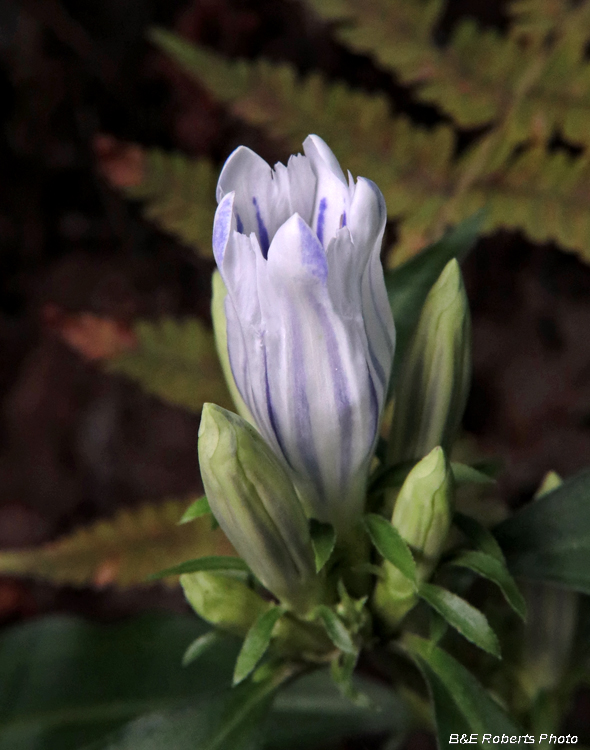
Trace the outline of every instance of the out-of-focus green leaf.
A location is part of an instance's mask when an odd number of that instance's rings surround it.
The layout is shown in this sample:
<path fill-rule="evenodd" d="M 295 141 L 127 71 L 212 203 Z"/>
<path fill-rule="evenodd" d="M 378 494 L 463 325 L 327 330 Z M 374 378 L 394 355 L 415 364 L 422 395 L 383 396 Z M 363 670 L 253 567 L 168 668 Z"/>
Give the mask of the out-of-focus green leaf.
<path fill-rule="evenodd" d="M 108 371 L 125 376 L 135 381 L 146 391 L 174 405 L 199 414 L 204 402 L 212 402 L 229 409 L 233 409 L 233 403 L 229 394 L 218 358 L 212 332 L 199 320 L 195 318 L 180 320 L 166 318 L 157 322 L 139 321 L 134 328 L 138 343 L 136 347 L 115 358 L 105 361 L 104 366 Z"/>
<path fill-rule="evenodd" d="M 126 623 L 108 626 L 89 624 L 77 618 L 56 616 L 15 626 L 0 635 L 0 750 L 74 750 L 100 737 L 139 715 L 193 705 L 208 696 L 212 698 L 229 687 L 237 649 L 230 641 L 203 654 L 198 663 L 183 669 L 180 662 L 188 644 L 208 628 L 195 617 L 162 614 L 142 616 Z"/>
<path fill-rule="evenodd" d="M 481 229 L 484 216 L 481 210 L 463 222 L 438 241 L 398 267 L 386 272 L 385 281 L 396 327 L 396 347 L 392 380 L 394 379 L 420 316 L 421 311 L 429 291 L 449 261 L 456 257 L 459 261 L 467 254 L 474 244 Z"/>
<path fill-rule="evenodd" d="M 449 741 L 451 733 L 477 733 L 480 737 L 484 733 L 495 735 L 520 735 L 520 731 L 492 698 L 478 681 L 465 667 L 444 651 L 430 642 L 409 633 L 404 639 L 404 644 L 415 660 L 421 670 L 428 685 L 434 707 L 439 748 L 453 750 Z"/>
<path fill-rule="evenodd" d="M 472 517 L 457 512 L 454 516 L 453 522 L 469 540 L 481 551 L 496 558 L 500 562 L 504 563 L 505 559 L 501 548 L 491 531 L 485 527 Z"/>
<path fill-rule="evenodd" d="M 565 481 L 555 489 L 532 502 L 494 528 L 494 533 L 504 553 L 510 570 L 516 576 L 556 583 L 590 595 L 590 471 L 586 470 Z"/>
<path fill-rule="evenodd" d="M 476 484 L 494 484 L 495 480 L 487 474 L 471 466 L 456 462 L 451 462 L 451 468 L 453 472 L 454 480 L 457 485 L 461 485 L 473 483 Z"/>
<path fill-rule="evenodd" d="M 468 640 L 489 653 L 500 658 L 500 649 L 497 637 L 488 622 L 486 617 L 477 609 L 460 597 L 445 589 L 435 585 L 425 583 L 420 586 L 419 596 L 438 612 L 445 620 Z"/>

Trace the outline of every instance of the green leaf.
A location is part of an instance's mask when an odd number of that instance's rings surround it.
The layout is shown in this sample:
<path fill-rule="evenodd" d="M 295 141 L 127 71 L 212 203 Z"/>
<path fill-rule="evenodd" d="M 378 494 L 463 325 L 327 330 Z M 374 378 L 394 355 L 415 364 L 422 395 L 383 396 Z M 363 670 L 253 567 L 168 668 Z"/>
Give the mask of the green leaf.
<path fill-rule="evenodd" d="M 389 562 L 402 572 L 404 576 L 414 583 L 416 579 L 416 565 L 409 547 L 391 523 L 382 517 L 375 514 L 367 514 L 364 519 L 365 528 L 379 553 Z"/>
<path fill-rule="evenodd" d="M 466 668 L 443 650 L 418 636 L 407 634 L 404 638 L 404 644 L 415 660 L 421 670 L 428 685 L 434 707 L 436 722 L 439 748 L 453 749 L 449 742 L 451 733 L 470 733 L 500 735 L 505 734 L 509 736 L 522 734 L 519 729 L 504 712 L 496 701 L 492 699 L 484 688 Z"/>
<path fill-rule="evenodd" d="M 263 745 L 264 724 L 273 696 L 281 682 L 290 673 L 284 670 L 282 675 L 271 675 L 258 682 L 249 682 L 221 695 L 212 695 L 202 701 L 197 710 L 188 710 L 167 716 L 160 714 L 144 716 L 128 725 L 107 743 L 99 746 L 103 750 L 168 750 L 172 747 L 177 750 L 261 750 Z"/>
<path fill-rule="evenodd" d="M 227 635 L 216 630 L 211 630 L 195 639 L 186 650 L 182 658 L 182 666 L 185 667 L 197 660 L 201 655 L 214 646 L 228 639 Z"/>
<path fill-rule="evenodd" d="M 236 663 L 233 678 L 233 684 L 237 685 L 250 675 L 264 655 L 270 644 L 273 630 L 277 622 L 287 610 L 281 606 L 273 606 L 257 618 L 246 635 Z"/>
<path fill-rule="evenodd" d="M 368 709 L 350 702 L 335 685 L 328 670 L 322 669 L 299 678 L 278 693 L 269 718 L 267 746 L 275 750 L 315 750 L 315 748 L 336 747 L 343 738 L 351 736 L 360 737 L 373 734 L 392 734 L 402 740 L 409 728 L 410 715 L 407 707 L 396 694 L 386 684 L 357 674 L 353 676 L 353 688 L 369 698 L 372 708 Z"/>
<path fill-rule="evenodd" d="M 438 612 L 453 627 L 467 639 L 482 649 L 500 659 L 501 654 L 498 640 L 487 619 L 481 612 L 459 596 L 441 587 L 431 584 L 425 583 L 420 586 L 419 596 Z"/>
<path fill-rule="evenodd" d="M 201 571 L 236 571 L 250 573 L 249 568 L 241 558 L 225 556 L 209 556 L 187 561 L 173 567 L 158 572 L 150 576 L 148 580 L 157 580 L 168 576 Z"/>
<path fill-rule="evenodd" d="M 468 568 L 498 585 L 508 603 L 521 618 L 526 621 L 526 603 L 515 582 L 505 565 L 495 557 L 479 551 L 466 551 L 451 561 L 452 565 Z"/>
<path fill-rule="evenodd" d="M 321 605 L 315 608 L 316 617 L 321 620 L 328 636 L 335 646 L 345 653 L 356 655 L 358 650 L 344 624 L 331 608 L 325 605 Z"/>
<path fill-rule="evenodd" d="M 474 244 L 482 226 L 484 215 L 480 210 L 456 227 L 440 240 L 400 266 L 385 273 L 385 281 L 391 307 L 396 326 L 396 348 L 392 378 L 393 382 L 402 361 L 408 344 L 419 320 L 421 310 L 430 289 L 450 260 L 455 257 L 459 260 L 463 259 Z"/>
<path fill-rule="evenodd" d="M 330 558 L 335 546 L 336 540 L 336 534 L 332 525 L 328 523 L 324 523 L 312 518 L 309 522 L 309 527 L 312 545 L 315 557 L 316 572 L 320 572 L 323 568 Z"/>
<path fill-rule="evenodd" d="M 456 484 L 459 485 L 471 483 L 480 484 L 495 484 L 495 480 L 487 474 L 478 470 L 471 466 L 464 464 L 455 462 L 451 462 L 451 467 Z"/>
<path fill-rule="evenodd" d="M 563 482 L 560 486 L 527 505 L 511 517 L 494 528 L 494 533 L 505 555 L 510 571 L 516 576 L 552 582 L 590 595 L 590 515 L 588 502 L 590 495 L 590 470 L 585 471 Z"/>
<path fill-rule="evenodd" d="M 181 667 L 181 659 L 186 646 L 209 627 L 193 616 L 149 614 L 115 625 L 98 625 L 85 622 L 78 618 L 58 616 L 34 620 L 3 630 L 0 639 L 0 750 L 74 750 L 101 737 L 141 714 L 170 710 L 196 704 L 229 688 L 236 650 L 230 639 L 204 653 L 197 666 Z"/>
<path fill-rule="evenodd" d="M 472 517 L 456 512 L 454 515 L 453 522 L 470 541 L 480 550 L 485 553 L 494 557 L 504 564 L 505 558 L 501 548 L 493 534 L 485 527 Z"/>
<path fill-rule="evenodd" d="M 187 523 L 204 515 L 211 514 L 211 510 L 207 498 L 203 496 L 192 503 L 186 510 L 178 523 L 179 525 Z"/>
<path fill-rule="evenodd" d="M 229 394 L 218 358 L 212 333 L 197 317 L 180 320 L 165 318 L 156 322 L 140 321 L 133 327 L 139 343 L 135 348 L 117 357 L 105 361 L 104 366 L 107 371 L 123 375 L 135 381 L 146 391 L 171 404 L 199 414 L 204 402 L 213 402 L 231 409 L 233 405 Z"/>

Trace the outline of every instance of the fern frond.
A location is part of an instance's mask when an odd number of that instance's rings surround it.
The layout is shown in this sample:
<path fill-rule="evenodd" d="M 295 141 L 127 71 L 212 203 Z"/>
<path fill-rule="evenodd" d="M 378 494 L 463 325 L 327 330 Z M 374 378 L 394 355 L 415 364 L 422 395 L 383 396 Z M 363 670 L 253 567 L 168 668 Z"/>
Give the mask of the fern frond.
<path fill-rule="evenodd" d="M 586 124 L 590 115 L 590 67 L 585 59 L 585 48 L 590 36 L 590 3 L 553 2 L 549 0 L 526 0 L 514 6 L 515 23 L 508 36 L 494 30 L 482 30 L 470 19 L 459 22 L 446 46 L 438 46 L 432 34 L 443 4 L 437 0 L 421 0 L 409 3 L 404 0 L 306 0 L 322 18 L 339 22 L 335 32 L 339 39 L 356 51 L 373 56 L 379 64 L 395 73 L 402 82 L 415 86 L 414 92 L 421 101 L 433 104 L 452 117 L 460 127 L 472 128 L 499 122 L 505 123 L 505 137 L 516 143 L 531 137 L 548 140 L 556 129 L 561 129 L 566 138 L 577 144 L 590 144 L 590 134 Z"/>
<path fill-rule="evenodd" d="M 414 126 L 408 118 L 391 116 L 386 98 L 352 89 L 342 83 L 328 84 L 319 73 L 299 79 L 293 67 L 266 62 L 231 61 L 212 52 L 196 47 L 172 34 L 161 30 L 152 34 L 155 41 L 188 72 L 203 83 L 238 116 L 252 124 L 264 127 L 274 137 L 287 140 L 293 150 L 300 150 L 302 141 L 310 133 L 317 132 L 326 140 L 339 158 L 354 174 L 368 177 L 376 182 L 384 193 L 390 218 L 398 218 L 408 215 L 419 234 L 414 241 L 421 247 L 432 237 L 423 231 L 430 226 L 452 188 L 449 174 L 456 141 L 452 129 L 444 124 L 430 130 Z"/>
<path fill-rule="evenodd" d="M 104 366 L 108 371 L 126 376 L 139 383 L 144 390 L 174 405 L 199 413 L 204 402 L 211 401 L 232 410 L 232 403 L 217 356 L 213 335 L 200 320 L 193 318 L 182 320 L 165 318 L 156 322 L 140 321 L 135 325 L 134 330 L 138 343 L 135 348 L 105 362 Z"/>
<path fill-rule="evenodd" d="M 121 509 L 111 520 L 101 520 L 49 544 L 36 548 L 0 552 L 0 574 L 32 577 L 59 585 L 90 586 L 101 587 L 111 584 L 122 588 L 146 583 L 148 576 L 187 560 L 202 556 L 236 554 L 220 529 L 212 530 L 211 516 L 201 517 L 190 523 L 177 525 L 189 502 L 170 500 L 156 505 L 149 504 L 136 509 Z M 165 580 L 172 585 L 178 580 L 174 577 Z"/>
<path fill-rule="evenodd" d="M 142 167 L 139 173 L 139 181 L 131 185 L 119 186 L 128 198 L 144 201 L 143 212 L 146 218 L 153 222 L 164 231 L 173 235 L 186 245 L 194 249 L 203 257 L 212 257 L 211 240 L 213 219 L 216 206 L 215 193 L 217 170 L 209 159 L 193 159 L 178 153 L 168 153 L 159 149 L 142 150 Z"/>

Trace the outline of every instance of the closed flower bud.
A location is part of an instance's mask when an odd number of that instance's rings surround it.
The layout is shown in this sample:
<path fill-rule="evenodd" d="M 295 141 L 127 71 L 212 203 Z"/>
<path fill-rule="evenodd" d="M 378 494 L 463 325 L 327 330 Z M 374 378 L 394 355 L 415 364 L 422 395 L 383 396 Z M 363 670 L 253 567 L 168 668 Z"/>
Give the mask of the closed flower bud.
<path fill-rule="evenodd" d="M 423 457 L 437 445 L 450 449 L 462 418 L 470 386 L 471 368 L 471 329 L 468 302 L 458 263 L 454 258 L 448 263 L 428 294 L 415 332 L 406 353 L 395 389 L 395 406 L 388 448 L 388 463 L 393 464 Z"/>
<path fill-rule="evenodd" d="M 242 418 L 213 404 L 204 404 L 199 433 L 199 458 L 202 478 L 209 503 L 213 513 L 232 544 L 264 586 L 286 605 L 303 612 L 316 603 L 321 583 L 316 573 L 307 519 L 291 481 L 281 463 L 257 431 Z"/>
<path fill-rule="evenodd" d="M 187 600 L 199 616 L 211 624 L 235 635 L 244 636 L 258 617 L 268 609 L 268 604 L 242 581 L 236 578 L 218 573 L 206 572 L 205 571 L 180 575 L 180 582 Z"/>
<path fill-rule="evenodd" d="M 442 448 L 436 447 L 411 470 L 400 490 L 393 511 L 392 524 L 411 548 L 415 558 L 418 582 L 427 580 L 435 567 L 448 535 L 452 520 L 454 487 L 452 471 Z M 412 608 L 417 601 L 413 585 L 401 572 L 388 561 L 382 563 L 383 578 L 379 580 L 375 592 L 375 606 L 388 621 L 395 625 Z"/>
<path fill-rule="evenodd" d="M 332 524 L 344 538 L 362 516 L 369 467 L 375 447 L 394 353 L 395 333 L 380 260 L 380 250 L 387 216 L 383 196 L 375 184 L 365 178 L 347 180 L 333 153 L 321 138 L 311 134 L 303 144 L 305 154 L 291 157 L 287 165 L 277 164 L 272 168 L 249 148 L 240 147 L 230 155 L 219 177 L 213 237 L 214 256 L 227 290 L 225 305 L 227 341 L 226 345 L 234 381 L 261 434 L 283 462 L 309 515 Z"/>

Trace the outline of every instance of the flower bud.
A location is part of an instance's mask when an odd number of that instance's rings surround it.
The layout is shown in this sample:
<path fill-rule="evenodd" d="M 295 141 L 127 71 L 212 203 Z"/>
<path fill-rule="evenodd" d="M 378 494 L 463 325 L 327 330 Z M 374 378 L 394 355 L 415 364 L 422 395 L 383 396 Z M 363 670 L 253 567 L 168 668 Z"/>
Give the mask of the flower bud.
<path fill-rule="evenodd" d="M 203 571 L 180 575 L 180 582 L 187 600 L 199 616 L 216 627 L 239 636 L 244 636 L 255 621 L 262 613 L 268 609 L 268 604 L 241 580 L 222 574 Z"/>
<path fill-rule="evenodd" d="M 209 503 L 213 513 L 232 544 L 264 586 L 284 603 L 294 609 L 304 612 L 316 602 L 321 582 L 316 573 L 308 523 L 291 481 L 279 460 L 255 429 L 240 417 L 211 403 L 204 405 L 199 433 L 199 456 L 202 478 Z"/>
<path fill-rule="evenodd" d="M 458 263 L 455 258 L 448 263 L 428 294 L 415 332 L 408 347 L 395 389 L 395 406 L 388 447 L 388 463 L 393 464 L 423 457 L 437 445 L 450 449 L 461 421 L 469 391 L 471 371 L 471 329 L 468 302 Z"/>
<path fill-rule="evenodd" d="M 436 565 L 446 540 L 452 522 L 454 482 L 451 468 L 441 447 L 436 447 L 411 470 L 400 490 L 393 511 L 392 524 L 411 548 L 416 561 L 417 582 L 428 579 Z M 385 619 L 396 625 L 417 601 L 413 585 L 399 570 L 387 561 L 382 564 L 383 578 L 378 582 L 375 592 L 375 605 Z"/>

